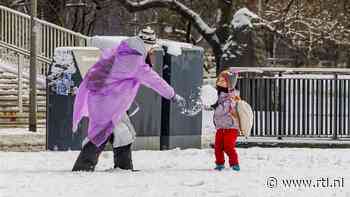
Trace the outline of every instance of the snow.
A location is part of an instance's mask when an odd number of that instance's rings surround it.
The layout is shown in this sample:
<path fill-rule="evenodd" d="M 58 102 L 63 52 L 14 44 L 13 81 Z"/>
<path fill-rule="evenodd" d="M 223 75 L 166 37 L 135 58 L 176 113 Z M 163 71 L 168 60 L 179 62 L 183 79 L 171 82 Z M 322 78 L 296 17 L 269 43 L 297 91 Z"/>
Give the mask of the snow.
<path fill-rule="evenodd" d="M 236 12 L 231 22 L 231 24 L 235 29 L 244 26 L 254 27 L 253 26 L 251 22 L 252 19 L 256 19 L 259 18 L 259 17 L 248 9 L 246 8 L 242 8 Z"/>
<path fill-rule="evenodd" d="M 180 42 L 179 42 L 168 40 L 159 39 L 158 41 L 157 39 L 157 44 L 158 44 L 162 46 L 166 46 L 168 48 L 167 53 L 172 55 L 174 56 L 178 56 L 182 54 L 182 49 L 185 48 L 193 48 L 193 45 L 191 44 Z"/>
<path fill-rule="evenodd" d="M 229 39 L 229 41 L 225 43 L 224 47 L 223 45 L 223 49 L 225 52 L 228 48 L 229 50 L 229 47 L 236 46 L 238 45 L 236 41 L 232 40 L 232 36 L 230 36 Z"/>
<path fill-rule="evenodd" d="M 299 196 L 318 197 L 339 196 L 350 197 L 350 189 L 348 183 L 350 176 L 350 149 L 307 149 L 275 148 L 255 148 L 243 149 L 239 148 L 238 152 L 240 160 L 241 172 L 234 172 L 227 168 L 224 172 L 213 171 L 214 163 L 214 153 L 212 149 L 191 149 L 183 150 L 177 149 L 166 151 L 133 151 L 134 168 L 142 171 L 134 172 L 111 169 L 113 162 L 113 153 L 108 151 L 102 153 L 95 173 L 70 172 L 74 162 L 79 153 L 74 151 L 62 152 L 0 152 L 0 197 L 34 196 L 39 197 L 54 197 L 58 196 L 71 197 L 121 196 L 125 197 L 136 196 L 155 197 L 159 196 L 174 197 L 190 197 L 194 196 L 209 197 L 233 196 L 242 197 L 260 196 L 277 197 Z M 316 182 L 321 178 L 338 179 L 344 178 L 345 183 L 343 188 L 315 187 L 310 188 L 306 187 L 283 187 L 281 179 L 310 179 Z M 36 134 L 28 133 L 27 129 L 0 129 L 0 140 L 9 135 L 27 139 L 33 135 L 40 136 L 35 138 L 40 143 L 42 132 Z M 215 128 L 212 122 L 213 111 L 203 111 L 203 136 L 208 136 L 207 140 L 212 142 Z M 213 87 L 204 84 L 201 94 L 210 97 L 214 96 Z M 274 177 L 279 181 L 276 188 L 268 188 L 267 183 L 268 177 Z M 248 138 L 247 142 L 271 142 L 271 139 L 263 138 Z M 288 139 L 283 141 L 302 143 L 314 141 L 314 139 Z M 202 99 L 203 103 L 209 102 L 206 97 Z M 318 143 L 329 143 L 329 141 L 320 141 Z M 276 139 L 276 143 L 282 142 Z M 341 143 L 346 142 L 335 141 Z"/>
<path fill-rule="evenodd" d="M 75 73 L 76 73 L 75 61 L 74 60 L 73 53 L 76 51 L 98 51 L 99 49 L 95 47 L 59 47 L 55 49 L 53 58 L 54 62 L 51 68 L 49 79 L 51 80 L 55 80 L 65 73 L 65 74 L 69 74 L 71 75 Z M 84 62 L 85 61 L 97 61 L 95 57 L 88 57 L 82 56 Z"/>
<path fill-rule="evenodd" d="M 44 133 L 44 129 L 39 128 L 37 132 L 31 132 L 26 128 L 0 128 L 0 138 L 1 136 L 10 135 L 42 135 Z"/>
<path fill-rule="evenodd" d="M 182 150 L 178 149 L 167 151 L 133 151 L 134 167 L 142 171 L 134 172 L 111 169 L 113 157 L 112 152 L 103 152 L 95 173 L 71 172 L 70 171 L 79 152 L 29 152 L 25 153 L 13 152 L 0 152 L 0 197 L 7 197 L 23 196 L 52 197 L 61 196 L 74 197 L 121 196 L 125 197 L 136 196 L 155 197 L 159 196 L 174 197 L 193 197 L 197 196 L 206 197 L 211 196 L 216 197 L 227 196 L 248 197 L 255 196 L 284 197 L 307 196 L 311 197 L 334 196 L 350 196 L 350 188 L 346 185 L 350 179 L 350 149 L 278 149 L 252 148 L 248 149 L 237 149 L 240 157 L 241 173 L 234 172 L 227 168 L 221 172 L 213 171 L 214 163 L 214 154 L 212 149 L 199 150 L 195 149 Z M 298 187 L 284 188 L 280 182 L 276 188 L 267 188 L 267 181 L 269 177 L 275 177 L 279 182 L 283 179 L 310 179 L 316 182 L 319 178 L 339 179 L 343 178 L 345 187 L 329 188 L 316 188 Z"/>
<path fill-rule="evenodd" d="M 127 36 L 94 36 L 90 38 L 89 39 L 88 45 L 91 46 L 96 47 L 100 49 L 112 48 L 115 45 L 128 38 Z"/>
<path fill-rule="evenodd" d="M 63 73 L 67 73 L 74 74 L 76 71 L 74 59 L 72 53 L 72 49 L 74 48 L 68 47 L 60 47 L 55 49 L 54 54 L 53 61 L 54 59 L 54 64 L 51 68 L 51 75 L 53 76 L 57 76 L 62 74 Z M 55 65 L 59 65 L 64 67 L 59 67 Z"/>
<path fill-rule="evenodd" d="M 17 75 L 18 73 L 18 66 L 16 65 L 5 63 L 0 61 L 0 71 L 3 71 L 15 74 Z M 45 88 L 46 87 L 46 83 L 45 76 L 41 75 L 37 75 L 37 83 L 41 88 Z M 24 79 L 29 80 L 29 73 L 24 71 L 23 75 L 22 75 Z"/>
<path fill-rule="evenodd" d="M 102 49 L 111 48 L 115 45 L 128 38 L 129 37 L 123 36 L 95 36 L 89 39 L 89 46 L 98 47 L 96 48 Z M 157 39 L 157 41 L 156 45 L 162 46 L 166 46 L 168 49 L 167 53 L 170 54 L 174 56 L 178 56 L 182 54 L 182 49 L 187 48 L 193 48 L 193 45 L 191 44 L 180 42 L 173 41 L 164 39 Z"/>
<path fill-rule="evenodd" d="M 7 129 L 0 129 L 0 144 L 1 150 L 6 150 L 8 149 L 5 147 L 12 147 L 8 150 L 13 150 L 28 151 L 28 149 L 24 149 L 23 147 L 34 146 L 42 146 L 42 148 L 46 147 L 45 146 L 45 142 L 46 136 L 44 132 L 39 130 L 38 132 L 31 132 L 27 129 L 16 129 L 19 131 L 13 131 L 13 128 L 9 131 L 2 131 Z M 14 147 L 19 147 L 15 150 Z M 1 188 L 0 190 L 0 197 L 1 195 Z"/>
<path fill-rule="evenodd" d="M 209 135 L 215 133 L 216 129 L 214 123 L 213 124 L 213 119 L 214 111 L 209 111 L 203 110 L 202 113 L 202 135 L 207 136 L 205 135 Z M 209 138 L 214 139 L 214 138 L 209 136 Z"/>
<path fill-rule="evenodd" d="M 342 138 L 343 139 L 334 140 L 330 138 L 315 138 L 311 137 L 307 138 L 308 137 L 303 138 L 297 137 L 283 137 L 282 140 L 281 140 L 276 137 L 250 137 L 246 139 L 243 139 L 243 137 L 238 137 L 240 138 L 236 141 L 247 143 L 251 142 L 254 143 L 267 143 L 272 145 L 279 144 L 288 144 L 299 145 L 303 144 L 318 145 L 348 145 L 350 144 L 350 140 Z"/>
<path fill-rule="evenodd" d="M 182 3 L 178 1 L 172 1 L 174 8 L 181 10 L 179 11 L 190 17 L 199 31 L 203 32 L 205 34 L 210 34 L 214 32 L 216 30 L 213 28 L 209 27 L 205 21 L 201 18 L 199 14 L 198 14 Z M 147 4 L 152 2 L 150 1 L 146 0 L 141 3 L 143 4 Z M 166 3 L 168 2 L 163 2 Z"/>
<path fill-rule="evenodd" d="M 218 98 L 217 91 L 212 85 L 206 84 L 207 85 L 203 85 L 203 87 L 201 89 L 201 98 L 202 104 L 207 105 L 211 105 L 215 104 Z"/>
<path fill-rule="evenodd" d="M 213 171 L 214 163 L 214 153 L 212 149 L 191 149 L 183 150 L 177 149 L 166 151 L 133 151 L 134 168 L 142 171 L 134 172 L 111 169 L 113 162 L 113 153 L 108 151 L 102 153 L 95 173 L 70 172 L 74 162 L 79 153 L 75 151 L 61 152 L 0 152 L 0 197 L 34 196 L 41 197 L 72 196 L 76 197 L 117 196 L 129 197 L 136 196 L 155 197 L 159 196 L 174 197 L 186 197 L 197 196 L 206 197 L 235 196 L 239 197 L 262 196 L 274 197 L 303 196 L 315 197 L 342 196 L 346 197 L 350 196 L 350 189 L 347 184 L 350 179 L 350 149 L 312 149 L 270 148 L 254 148 L 244 149 L 238 148 L 241 168 L 241 172 L 237 173 L 227 168 L 224 172 Z M 267 181 L 269 177 L 275 177 L 279 182 L 283 179 L 310 179 L 316 182 L 321 178 L 338 179 L 344 178 L 345 182 L 345 188 L 318 188 L 296 187 L 286 188 L 279 183 L 277 188 L 267 188 Z M 212 112 L 203 111 L 203 136 L 208 136 L 208 141 L 212 142 L 215 129 L 212 123 Z M 16 136 L 27 139 L 33 135 L 25 129 L 0 129 L 0 139 L 4 139 L 8 135 Z M 271 142 L 271 139 L 263 138 L 248 138 L 247 142 Z M 283 141 L 302 143 L 314 141 L 314 139 L 288 139 Z M 211 89 L 210 85 L 203 85 L 202 92 L 206 88 Z M 209 95 L 213 93 L 210 89 L 205 95 Z M 36 137 L 37 143 L 43 139 Z M 329 143 L 323 140 L 318 143 Z M 276 139 L 276 143 L 282 142 Z"/>

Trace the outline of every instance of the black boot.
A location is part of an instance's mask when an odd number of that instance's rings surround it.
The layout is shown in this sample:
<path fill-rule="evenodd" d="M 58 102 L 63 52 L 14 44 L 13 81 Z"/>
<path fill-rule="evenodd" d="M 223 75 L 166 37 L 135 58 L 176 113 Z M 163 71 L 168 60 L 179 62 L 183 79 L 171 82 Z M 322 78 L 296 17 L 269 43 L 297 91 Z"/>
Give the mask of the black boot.
<path fill-rule="evenodd" d="M 114 168 L 118 168 L 126 170 L 133 170 L 132 157 L 131 144 L 128 145 L 116 148 L 113 148 L 114 158 Z"/>
<path fill-rule="evenodd" d="M 84 146 L 79 155 L 76 161 L 72 170 L 73 171 L 94 171 L 96 164 L 97 166 L 99 156 L 100 154 L 104 149 L 106 145 L 106 143 L 110 140 L 106 140 L 100 147 L 95 147 L 97 146 L 90 142 L 89 142 Z"/>
<path fill-rule="evenodd" d="M 98 155 L 97 151 L 98 149 L 93 143 L 89 142 L 83 147 L 76 161 L 72 170 L 73 171 L 94 171 L 95 167 L 97 164 L 98 159 Z"/>

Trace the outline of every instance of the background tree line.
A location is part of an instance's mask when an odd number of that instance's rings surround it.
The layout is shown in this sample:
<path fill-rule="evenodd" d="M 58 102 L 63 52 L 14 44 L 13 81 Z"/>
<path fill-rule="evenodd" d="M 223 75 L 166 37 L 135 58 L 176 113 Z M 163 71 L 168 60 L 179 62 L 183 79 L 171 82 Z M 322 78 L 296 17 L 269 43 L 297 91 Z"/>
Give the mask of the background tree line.
<path fill-rule="evenodd" d="M 196 20 L 176 10 L 173 5 L 166 0 L 162 1 L 165 6 L 154 5 L 139 7 L 129 6 L 155 1 L 111 0 L 38 0 L 39 6 L 39 17 L 45 20 L 87 35 L 135 35 L 142 28 L 149 26 L 156 30 L 158 36 L 162 38 L 168 38 L 203 46 L 216 58 L 216 63 L 219 65 L 226 51 L 221 47 L 233 37 L 240 39 L 245 38 L 232 30 L 230 23 L 234 14 L 239 8 L 246 7 L 259 15 L 262 19 L 254 23 L 254 28 L 249 35 L 250 42 L 254 50 L 257 66 L 288 64 L 292 66 L 317 66 L 350 67 L 350 0 L 288 0 L 284 1 L 274 0 L 177 0 L 178 3 L 197 14 L 200 18 L 213 32 L 207 32 L 199 27 Z M 0 0 L 0 4 L 28 13 L 30 0 Z M 213 41 L 213 33 L 216 37 L 218 42 Z"/>

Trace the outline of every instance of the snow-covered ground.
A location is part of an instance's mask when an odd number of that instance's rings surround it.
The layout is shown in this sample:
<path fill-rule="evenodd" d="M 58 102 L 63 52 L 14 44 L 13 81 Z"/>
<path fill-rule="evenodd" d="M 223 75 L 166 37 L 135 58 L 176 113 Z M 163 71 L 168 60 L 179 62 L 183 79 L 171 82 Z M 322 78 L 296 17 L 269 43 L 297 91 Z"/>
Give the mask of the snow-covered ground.
<path fill-rule="evenodd" d="M 20 196 L 51 197 L 61 196 L 65 197 L 114 196 L 126 197 L 131 196 L 193 197 L 219 196 L 232 197 L 274 196 L 278 197 L 289 196 L 350 196 L 350 150 L 344 149 L 273 149 L 251 148 L 249 149 L 238 149 L 241 165 L 241 172 L 237 173 L 227 169 L 222 172 L 213 171 L 213 150 L 209 149 L 198 150 L 194 149 L 182 150 L 176 149 L 168 151 L 134 151 L 133 156 L 135 168 L 142 171 L 134 172 L 118 170 L 111 170 L 112 162 L 112 152 L 105 152 L 101 155 L 99 164 L 96 172 L 92 173 L 77 172 L 73 173 L 70 170 L 79 152 L 29 152 L 25 153 L 7 152 L 0 152 L 0 197 L 16 197 Z M 283 187 L 282 179 L 310 179 L 315 186 L 319 181 L 319 187 Z M 333 179 L 342 180 L 343 187 L 332 188 L 328 187 L 322 187 L 321 178 L 327 179 L 333 183 Z M 271 188 L 274 184 L 277 179 L 277 188 Z M 267 180 L 273 180 L 268 185 Z"/>
<path fill-rule="evenodd" d="M 247 149 L 238 149 L 242 171 L 238 173 L 227 169 L 222 172 L 213 171 L 214 163 L 214 154 L 212 149 L 197 149 L 161 151 L 134 151 L 133 156 L 135 168 L 141 170 L 140 172 L 133 172 L 118 170 L 111 170 L 113 156 L 111 152 L 105 152 L 101 155 L 99 164 L 95 173 L 71 172 L 70 171 L 79 152 L 0 152 L 0 197 L 34 196 L 39 197 L 74 197 L 119 196 L 123 197 L 136 196 L 155 197 L 159 196 L 166 197 L 203 197 L 212 196 L 239 197 L 266 196 L 270 197 L 299 196 L 339 196 L 350 197 L 350 149 L 310 149 L 251 148 Z M 23 136 L 29 131 L 21 129 L 2 129 L 0 133 L 0 138 L 7 142 L 18 142 L 16 136 L 32 141 L 29 137 L 33 135 Z M 212 141 L 215 130 L 212 120 L 212 112 L 203 111 L 203 136 L 208 136 L 207 141 Z M 296 181 L 298 185 L 283 186 L 292 180 Z M 330 187 L 334 180 L 342 187 Z M 12 141 L 4 139 L 10 135 Z M 41 131 L 35 135 L 42 135 Z"/>
<path fill-rule="evenodd" d="M 38 128 L 37 132 L 30 132 L 29 129 L 25 128 L 0 128 L 0 137 L 7 135 L 13 135 L 11 136 L 22 135 L 44 135 L 45 131 L 44 128 Z"/>

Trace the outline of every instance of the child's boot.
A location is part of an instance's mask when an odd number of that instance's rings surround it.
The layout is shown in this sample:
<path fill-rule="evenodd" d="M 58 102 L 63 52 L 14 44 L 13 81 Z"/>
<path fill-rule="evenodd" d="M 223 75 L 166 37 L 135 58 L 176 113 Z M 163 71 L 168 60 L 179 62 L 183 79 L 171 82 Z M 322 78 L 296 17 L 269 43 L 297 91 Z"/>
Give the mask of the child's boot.
<path fill-rule="evenodd" d="M 225 168 L 225 166 L 221 164 L 218 165 L 218 163 L 215 168 L 214 169 L 214 170 L 221 171 Z"/>
<path fill-rule="evenodd" d="M 236 171 L 240 171 L 240 166 L 238 164 L 236 165 L 231 166 L 232 170 Z"/>

